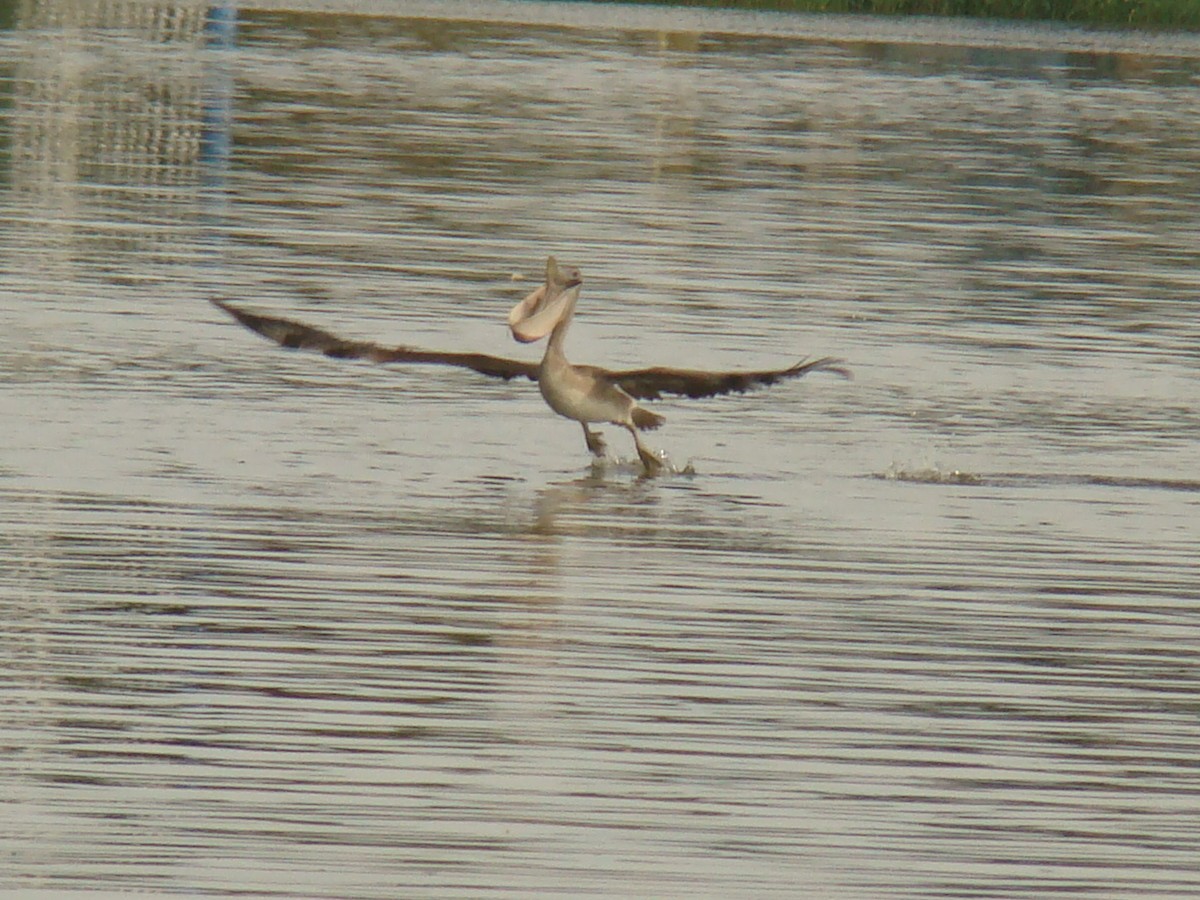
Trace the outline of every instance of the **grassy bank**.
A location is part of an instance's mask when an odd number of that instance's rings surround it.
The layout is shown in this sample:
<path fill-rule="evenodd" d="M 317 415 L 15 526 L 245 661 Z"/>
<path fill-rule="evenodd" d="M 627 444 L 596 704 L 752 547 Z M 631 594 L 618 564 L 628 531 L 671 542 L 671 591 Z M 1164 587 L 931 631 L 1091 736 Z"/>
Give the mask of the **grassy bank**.
<path fill-rule="evenodd" d="M 647 0 L 685 6 L 702 6 L 807 12 L 862 13 L 881 15 L 907 15 L 967 16 L 998 19 L 1066 22 L 1083 25 L 1132 27 L 1164 29 L 1200 30 L 1200 0 Z"/>

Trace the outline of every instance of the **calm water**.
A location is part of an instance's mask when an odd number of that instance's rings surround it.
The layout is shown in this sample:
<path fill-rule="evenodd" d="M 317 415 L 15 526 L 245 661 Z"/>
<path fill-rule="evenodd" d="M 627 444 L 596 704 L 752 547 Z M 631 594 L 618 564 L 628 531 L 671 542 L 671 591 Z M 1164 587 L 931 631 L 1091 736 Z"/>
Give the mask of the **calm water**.
<path fill-rule="evenodd" d="M 248 9 L 225 21 L 197 6 L 18 4 L 0 40 L 0 309 L 3 315 L 0 463 L 1 891 L 27 895 L 108 891 L 367 898 L 412 896 L 1195 897 L 1200 887 L 1200 39 L 868 20 L 793 18 L 547 4 L 404 4 Z M 552 416 L 529 384 L 496 384 L 466 372 L 375 367 L 279 350 L 236 326 L 205 301 L 218 294 L 355 337 L 535 357 L 509 340 L 503 318 L 553 251 L 588 279 L 570 345 L 575 358 L 613 366 L 774 367 L 811 353 L 846 357 L 856 380 L 817 376 L 745 397 L 657 403 L 669 424 L 650 438 L 686 475 L 639 479 L 626 435 L 607 429 L 621 461 L 592 470 L 577 426 Z"/>

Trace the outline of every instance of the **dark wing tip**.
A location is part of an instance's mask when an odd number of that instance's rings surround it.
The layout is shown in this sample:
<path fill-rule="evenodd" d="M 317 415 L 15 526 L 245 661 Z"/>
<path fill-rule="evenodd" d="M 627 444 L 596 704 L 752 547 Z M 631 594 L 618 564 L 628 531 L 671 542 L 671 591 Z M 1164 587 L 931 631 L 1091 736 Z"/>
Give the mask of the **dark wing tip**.
<path fill-rule="evenodd" d="M 314 350 L 336 358 L 368 358 L 384 349 L 367 342 L 349 341 L 317 328 L 290 320 L 254 313 L 216 298 L 210 298 L 210 302 L 222 309 L 245 327 L 288 349 L 305 350 Z M 398 352 L 407 348 L 397 348 Z"/>
<path fill-rule="evenodd" d="M 812 361 L 802 360 L 785 372 L 789 376 L 800 376 L 812 371 L 822 371 L 839 375 L 848 380 L 853 380 L 854 376 L 852 370 L 845 366 L 845 359 L 833 357 L 823 357 Z"/>

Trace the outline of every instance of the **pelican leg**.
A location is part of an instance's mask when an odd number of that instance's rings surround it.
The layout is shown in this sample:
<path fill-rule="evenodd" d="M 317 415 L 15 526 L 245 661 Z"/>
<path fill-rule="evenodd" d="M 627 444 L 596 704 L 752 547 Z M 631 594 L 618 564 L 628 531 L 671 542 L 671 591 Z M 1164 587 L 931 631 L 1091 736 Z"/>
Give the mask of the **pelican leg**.
<path fill-rule="evenodd" d="M 606 453 L 607 447 L 602 435 L 589 429 L 587 423 L 581 422 L 587 446 L 592 455 L 598 458 L 603 458 Z"/>
<path fill-rule="evenodd" d="M 642 443 L 636 429 L 630 426 L 625 426 L 630 432 L 633 437 L 639 457 L 648 475 L 655 475 L 662 469 L 663 465 L 662 461 L 650 450 Z"/>

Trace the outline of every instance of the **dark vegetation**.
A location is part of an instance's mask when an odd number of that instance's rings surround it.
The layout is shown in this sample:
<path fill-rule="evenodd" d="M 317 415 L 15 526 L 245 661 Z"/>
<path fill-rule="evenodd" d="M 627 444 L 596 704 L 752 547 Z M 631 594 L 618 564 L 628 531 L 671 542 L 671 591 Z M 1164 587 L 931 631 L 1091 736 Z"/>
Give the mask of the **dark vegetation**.
<path fill-rule="evenodd" d="M 1031 21 L 1052 21 L 1095 26 L 1190 30 L 1200 30 L 1200 0 L 672 0 L 666 0 L 673 5 L 744 8 L 801 12 L 858 13 L 881 15 L 914 15 L 957 16 Z"/>

